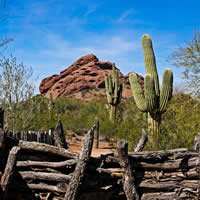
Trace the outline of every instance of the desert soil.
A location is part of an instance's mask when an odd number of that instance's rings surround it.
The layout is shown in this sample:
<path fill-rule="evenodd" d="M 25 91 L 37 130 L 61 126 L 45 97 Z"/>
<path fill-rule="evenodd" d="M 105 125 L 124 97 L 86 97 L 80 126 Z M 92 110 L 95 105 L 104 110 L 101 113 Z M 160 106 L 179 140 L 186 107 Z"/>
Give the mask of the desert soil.
<path fill-rule="evenodd" d="M 100 136 L 99 141 L 99 147 L 97 150 L 95 143 L 96 145 L 96 140 L 94 140 L 94 142 L 92 152 L 92 157 L 99 157 L 101 155 L 105 154 L 112 153 L 114 152 L 114 148 L 111 144 L 111 143 L 105 140 L 105 137 Z M 66 138 L 67 143 L 68 145 L 68 149 L 75 152 L 80 152 L 81 148 L 81 145 L 83 137 L 82 135 L 78 135 L 74 134 L 73 136 L 69 137 Z"/>

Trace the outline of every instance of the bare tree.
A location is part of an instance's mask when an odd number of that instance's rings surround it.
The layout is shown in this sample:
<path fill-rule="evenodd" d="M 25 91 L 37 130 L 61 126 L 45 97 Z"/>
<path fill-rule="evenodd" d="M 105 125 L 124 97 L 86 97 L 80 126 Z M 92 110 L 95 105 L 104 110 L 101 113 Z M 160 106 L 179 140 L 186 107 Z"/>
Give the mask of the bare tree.
<path fill-rule="evenodd" d="M 26 67 L 23 63 L 17 64 L 16 58 L 11 55 L 9 58 L 2 57 L 4 58 L 0 60 L 0 72 L 1 70 L 0 77 L 0 91 L 1 103 L 6 104 L 10 106 L 13 104 L 17 104 L 21 101 L 29 99 L 33 94 L 34 90 L 34 86 L 33 85 L 30 81 L 33 74 L 33 71 L 31 67 Z"/>
<path fill-rule="evenodd" d="M 200 95 L 200 32 L 198 31 L 196 31 L 192 40 L 187 42 L 182 46 L 176 49 L 172 54 L 169 59 L 169 61 L 171 61 L 174 66 L 179 67 L 183 67 L 184 69 L 183 76 L 184 80 L 186 80 L 189 91 L 191 91 L 192 94 L 196 95 Z"/>

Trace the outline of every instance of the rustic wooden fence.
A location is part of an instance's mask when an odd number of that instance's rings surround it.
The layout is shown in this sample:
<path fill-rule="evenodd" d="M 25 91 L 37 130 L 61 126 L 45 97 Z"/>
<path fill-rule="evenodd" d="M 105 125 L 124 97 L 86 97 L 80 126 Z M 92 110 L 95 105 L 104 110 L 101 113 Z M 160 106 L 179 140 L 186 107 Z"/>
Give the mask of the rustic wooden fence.
<path fill-rule="evenodd" d="M 52 130 L 48 130 L 50 131 L 23 131 L 19 132 L 15 131 L 11 132 L 6 132 L 6 136 L 11 137 L 15 139 L 27 141 L 33 141 L 41 143 L 45 143 L 47 144 L 54 145 L 54 134 Z"/>
<path fill-rule="evenodd" d="M 43 199 L 48 200 L 52 199 L 75 200 L 126 200 L 124 199 L 133 200 L 180 200 L 185 199 L 189 200 L 196 199 L 200 199 L 200 155 L 198 151 L 200 147 L 200 134 L 196 137 L 194 150 L 189 150 L 184 148 L 165 151 L 149 152 L 138 152 L 144 145 L 144 140 L 141 140 L 134 152 L 127 152 L 128 145 L 124 140 L 118 143 L 116 152 L 98 157 L 90 157 L 92 149 L 94 126 L 86 135 L 82 143 L 82 149 L 81 154 L 69 151 L 64 148 L 41 143 L 18 140 L 6 136 L 4 132 L 0 132 L 0 170 L 1 184 L 0 191 L 2 200 L 9 199 L 15 200 L 19 199 L 34 200 L 38 200 Z"/>

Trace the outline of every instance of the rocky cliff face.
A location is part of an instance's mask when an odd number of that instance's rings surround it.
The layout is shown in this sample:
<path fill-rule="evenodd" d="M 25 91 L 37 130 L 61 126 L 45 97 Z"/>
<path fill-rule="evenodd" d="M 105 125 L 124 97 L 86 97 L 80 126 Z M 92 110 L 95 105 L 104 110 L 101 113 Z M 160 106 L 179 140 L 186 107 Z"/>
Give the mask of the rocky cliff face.
<path fill-rule="evenodd" d="M 44 96 L 49 97 L 50 93 L 52 93 L 52 97 L 55 98 L 59 96 L 64 96 L 73 97 L 79 99 L 84 99 L 88 100 L 95 96 L 97 96 L 100 94 L 106 94 L 104 89 L 105 85 L 104 80 L 106 74 L 112 74 L 112 62 L 104 62 L 100 61 L 95 55 L 91 54 L 85 56 L 84 56 L 79 59 L 69 67 L 65 70 L 61 71 L 59 75 L 53 75 L 42 80 L 39 87 L 40 91 Z M 119 74 L 120 81 L 124 83 L 123 97 L 131 97 L 132 93 L 130 88 L 128 79 L 128 75 L 123 75 L 120 71 Z M 143 77 L 138 75 L 138 78 L 143 86 Z"/>

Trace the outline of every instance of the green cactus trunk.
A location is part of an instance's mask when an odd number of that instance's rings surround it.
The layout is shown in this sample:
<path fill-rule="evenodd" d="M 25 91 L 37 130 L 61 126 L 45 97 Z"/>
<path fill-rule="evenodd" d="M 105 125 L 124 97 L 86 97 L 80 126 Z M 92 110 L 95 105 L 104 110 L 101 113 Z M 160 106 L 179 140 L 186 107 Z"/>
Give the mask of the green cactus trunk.
<path fill-rule="evenodd" d="M 162 114 L 166 111 L 167 103 L 171 99 L 172 95 L 173 85 L 173 74 L 170 69 L 166 69 L 164 72 L 161 90 L 159 84 L 159 80 L 156 66 L 156 62 L 151 39 L 146 33 L 142 39 L 143 52 L 145 65 L 146 73 L 144 80 L 144 88 L 142 88 L 135 73 L 130 73 L 129 79 L 131 86 L 134 98 L 137 106 L 140 111 L 148 113 L 148 127 L 149 141 L 151 146 L 155 149 L 157 149 L 159 145 L 159 138 L 160 132 L 161 118 Z"/>
<path fill-rule="evenodd" d="M 95 131 L 96 147 L 97 148 L 99 148 L 99 120 L 96 116 L 95 121 L 96 128 Z"/>
<path fill-rule="evenodd" d="M 110 119 L 111 121 L 115 121 L 116 120 L 116 116 L 117 106 L 115 105 L 111 105 L 110 112 Z"/>
<path fill-rule="evenodd" d="M 119 73 L 118 69 L 116 69 L 114 62 L 112 68 L 113 76 L 111 79 L 111 75 L 106 75 L 105 80 L 105 86 L 107 98 L 109 106 L 109 111 L 110 116 L 109 117 L 111 121 L 115 121 L 116 119 L 117 104 L 118 105 L 120 103 L 122 95 L 122 83 L 119 82 L 119 77 L 118 73 Z"/>
<path fill-rule="evenodd" d="M 161 127 L 160 129 L 161 123 L 161 114 L 156 114 L 150 115 L 152 114 L 148 113 L 148 128 L 149 142 L 150 146 L 154 149 L 158 149 L 159 143 L 159 138 Z"/>

